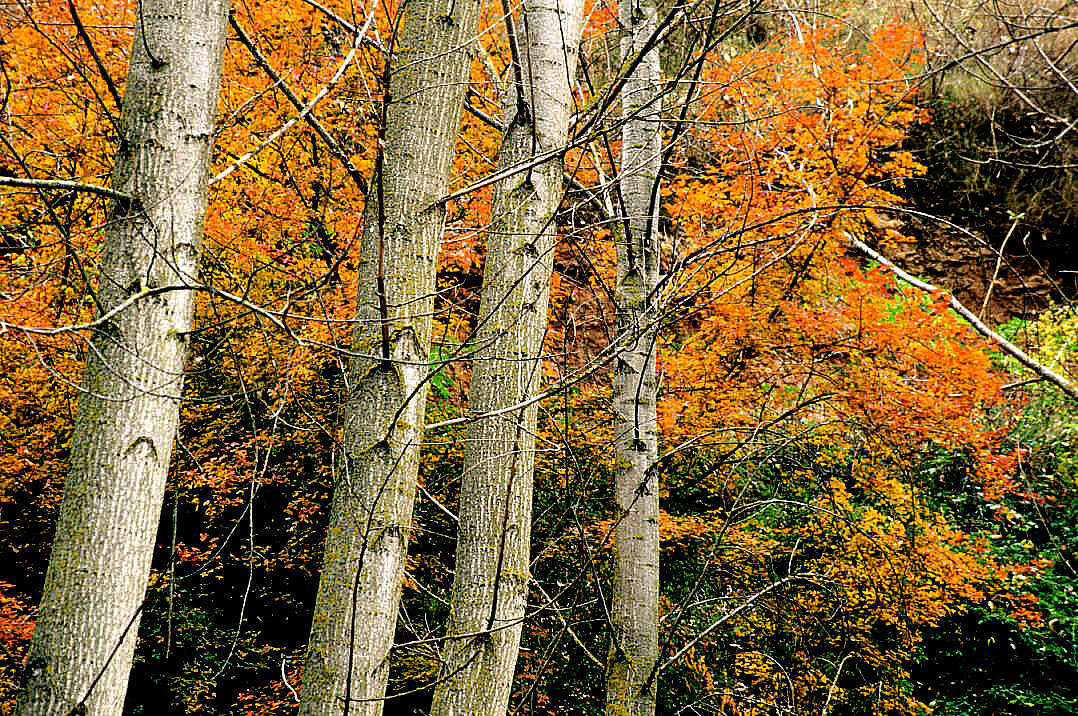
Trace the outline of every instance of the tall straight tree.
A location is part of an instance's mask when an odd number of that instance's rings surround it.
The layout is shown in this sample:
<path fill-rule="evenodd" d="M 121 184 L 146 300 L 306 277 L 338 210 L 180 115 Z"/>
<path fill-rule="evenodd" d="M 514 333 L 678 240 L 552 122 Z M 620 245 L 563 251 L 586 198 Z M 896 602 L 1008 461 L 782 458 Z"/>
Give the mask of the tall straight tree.
<path fill-rule="evenodd" d="M 640 56 L 657 31 L 657 12 L 654 0 L 622 0 L 619 10 L 622 65 L 637 62 L 622 90 L 621 197 L 625 215 L 618 234 L 615 300 L 619 350 L 614 377 L 613 395 L 616 414 L 616 456 L 615 493 L 619 519 L 615 536 L 615 573 L 611 609 L 611 645 L 608 658 L 606 708 L 608 716 L 652 716 L 655 712 L 655 666 L 658 655 L 659 535 L 658 479 L 654 467 L 657 459 L 655 294 L 658 281 L 657 185 L 661 168 L 660 67 L 658 42 Z"/>
<path fill-rule="evenodd" d="M 445 206 L 439 201 L 447 192 L 481 5 L 480 0 L 412 0 L 402 4 L 403 12 L 395 44 L 399 49 L 386 93 L 382 153 L 365 208 L 360 264 L 354 352 L 346 377 L 348 393 L 341 445 L 334 464 L 335 486 L 322 570 L 309 644 L 300 714 L 352 714 L 374 716 L 381 714 L 398 611 L 414 501 L 425 408 L 437 256 L 444 228 Z"/>
<path fill-rule="evenodd" d="M 431 715 L 506 714 L 519 647 L 529 580 L 531 510 L 537 404 L 512 409 L 532 396 L 538 387 L 556 234 L 555 214 L 563 198 L 563 160 L 557 151 L 567 140 L 583 8 L 582 0 L 524 0 L 522 37 L 519 43 L 510 14 L 507 18 L 513 61 L 514 88 L 508 126 L 499 150 L 498 164 L 500 171 L 534 163 L 537 156 L 550 154 L 549 158 L 508 176 L 497 184 L 484 270 L 476 353 L 469 393 L 469 409 L 473 414 L 498 413 L 471 424 L 467 434 L 449 633 L 443 653 L 443 676 L 435 690 Z"/>
<path fill-rule="evenodd" d="M 71 447 L 70 467 L 17 711 L 20 716 L 80 713 L 93 715 L 121 714 L 178 419 L 195 292 L 182 288 L 197 282 L 217 102 L 229 0 L 141 0 L 130 62 L 111 186 L 130 199 L 113 202 L 100 264 L 98 327 L 91 340 Z"/>

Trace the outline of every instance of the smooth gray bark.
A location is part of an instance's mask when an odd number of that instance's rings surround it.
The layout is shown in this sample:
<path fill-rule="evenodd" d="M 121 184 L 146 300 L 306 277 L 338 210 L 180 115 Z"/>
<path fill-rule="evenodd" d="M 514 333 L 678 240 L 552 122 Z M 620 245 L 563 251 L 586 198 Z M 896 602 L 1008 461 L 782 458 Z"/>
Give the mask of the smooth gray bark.
<path fill-rule="evenodd" d="M 443 672 L 434 696 L 431 716 L 500 715 L 507 712 L 519 647 L 529 581 L 530 529 L 537 404 L 470 424 L 467 434 L 449 633 L 443 653 Z M 469 410 L 476 414 L 500 410 L 526 400 L 537 390 L 556 235 L 555 213 L 563 197 L 562 160 L 558 157 L 504 179 L 496 185 L 493 219 L 486 256 L 475 359 L 469 394 Z M 571 106 L 571 79 L 575 73 L 583 6 L 582 0 L 529 0 L 524 3 L 520 55 L 522 63 L 508 127 L 499 152 L 499 169 L 505 169 L 566 144 Z"/>
<path fill-rule="evenodd" d="M 54 716 L 67 713 L 120 714 L 122 710 L 177 423 L 194 303 L 194 291 L 173 290 L 140 299 L 108 321 L 92 338 L 72 441 L 70 464 L 39 611 L 16 713 L 20 716 Z M 197 283 L 214 124 L 229 2 L 225 0 L 143 0 L 131 57 L 112 186 L 132 201 L 114 200 L 100 264 L 99 300 L 105 312 L 146 290 Z"/>
<path fill-rule="evenodd" d="M 608 716 L 653 716 L 655 712 L 655 681 L 652 673 L 658 657 L 659 527 L 658 479 L 654 467 L 657 456 L 655 345 L 655 290 L 658 280 L 658 210 L 651 205 L 661 166 L 660 83 L 659 49 L 656 45 L 641 60 L 623 87 L 622 175 L 620 184 L 626 216 L 618 234 L 616 303 L 619 349 L 614 378 L 614 403 L 617 416 L 615 495 L 620 520 L 615 535 L 615 573 L 611 609 L 611 646 L 608 658 L 606 708 Z M 655 32 L 657 15 L 654 0 L 622 0 L 619 13 L 622 30 L 621 51 L 623 63 L 634 59 Z"/>
<path fill-rule="evenodd" d="M 444 228 L 445 206 L 437 200 L 446 194 L 481 6 L 478 0 L 409 0 L 397 44 L 399 49 L 390 83 L 392 94 L 387 110 L 381 180 L 375 177 L 367 200 L 359 273 L 358 302 L 353 350 L 371 357 L 353 358 L 346 377 L 348 393 L 341 446 L 334 461 L 335 487 L 323 565 L 310 638 L 300 714 L 324 716 L 344 713 L 373 716 L 382 712 L 411 525 L 427 389 L 428 362 L 437 255 Z M 384 279 L 387 326 L 381 319 L 380 274 Z M 390 360 L 378 359 L 386 351 Z"/>

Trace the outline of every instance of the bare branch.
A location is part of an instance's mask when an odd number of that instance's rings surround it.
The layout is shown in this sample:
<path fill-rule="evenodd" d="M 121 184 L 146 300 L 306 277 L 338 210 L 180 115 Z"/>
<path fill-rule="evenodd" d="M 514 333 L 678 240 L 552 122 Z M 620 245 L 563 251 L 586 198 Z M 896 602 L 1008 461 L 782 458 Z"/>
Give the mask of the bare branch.
<path fill-rule="evenodd" d="M 952 295 L 943 292 L 950 307 L 965 319 L 980 333 L 993 342 L 1003 351 L 1044 379 L 1054 384 L 1072 399 L 1078 402 L 1078 389 L 1065 378 L 1035 359 L 1001 335 L 991 329 Z M 847 233 L 846 235 L 851 244 L 864 254 L 889 269 L 902 281 L 929 294 L 941 294 L 941 289 L 918 279 L 899 268 L 881 254 L 853 236 Z"/>
<path fill-rule="evenodd" d="M 341 163 L 362 194 L 366 195 L 368 191 L 367 182 L 338 142 L 327 131 L 311 111 L 305 111 L 303 103 L 271 65 L 237 21 L 234 12 L 229 14 L 229 22 L 240 40 L 253 56 L 259 66 L 281 89 L 293 105 L 324 142 L 330 151 Z"/>
<path fill-rule="evenodd" d="M 256 147 L 246 153 L 210 180 L 210 186 L 225 178 L 275 141 L 301 119 L 305 119 L 313 110 L 336 86 L 341 80 L 348 67 L 352 64 L 358 51 L 361 39 L 373 23 L 376 14 L 372 12 L 356 37 L 348 54 L 342 61 L 335 73 L 307 105 L 302 107 L 297 115 L 286 122 Z"/>
<path fill-rule="evenodd" d="M 120 201 L 131 201 L 132 197 L 109 187 L 68 180 L 50 180 L 0 176 L 0 186 L 7 186 L 23 188 L 72 191 L 77 191 L 95 194 Z"/>
<path fill-rule="evenodd" d="M 73 0 L 68 0 L 68 7 L 78 33 L 89 52 L 117 107 L 122 106 L 122 98 L 112 78 L 100 57 L 92 41 L 83 24 L 75 6 Z"/>

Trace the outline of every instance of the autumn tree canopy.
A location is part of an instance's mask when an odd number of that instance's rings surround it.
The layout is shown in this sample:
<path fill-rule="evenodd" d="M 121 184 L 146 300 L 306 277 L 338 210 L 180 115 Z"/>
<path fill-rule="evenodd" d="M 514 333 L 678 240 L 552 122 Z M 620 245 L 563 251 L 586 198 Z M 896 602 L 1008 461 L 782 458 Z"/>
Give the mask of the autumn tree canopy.
<path fill-rule="evenodd" d="M 1078 467 L 1078 261 L 1066 241 L 1073 214 L 1078 20 L 1069 5 L 973 4 L 801 8 L 767 2 L 383 2 L 276 0 L 232 5 L 213 116 L 201 130 L 168 103 L 137 102 L 143 85 L 180 61 L 155 51 L 145 3 L 21 0 L 0 9 L 0 708 L 10 714 L 33 687 L 36 642 L 52 622 L 50 556 L 62 553 L 61 503 L 74 501 L 87 440 L 130 453 L 137 440 L 95 432 L 105 410 L 157 399 L 177 410 L 144 530 L 149 571 L 110 618 L 132 635 L 103 637 L 62 712 L 121 713 L 96 701 L 135 648 L 123 713 L 290 714 L 451 712 L 506 699 L 513 714 L 1066 714 L 1078 709 L 1075 564 Z M 191 255 L 159 240 L 190 182 L 206 191 L 206 212 Z M 177 146 L 213 148 L 202 171 L 173 149 L 154 161 L 133 150 L 136 125 L 152 151 L 175 124 Z M 161 338 L 181 346 L 172 364 L 151 350 L 151 312 L 182 313 L 171 301 L 190 302 L 191 324 L 167 323 Z M 91 569 L 104 585 L 120 581 L 100 538 Z M 143 265 L 115 238 L 143 221 Z M 150 479 L 116 468 L 121 494 Z M 149 181 L 155 161 L 177 173 L 173 183 Z M 128 529 L 123 509 L 107 521 Z"/>

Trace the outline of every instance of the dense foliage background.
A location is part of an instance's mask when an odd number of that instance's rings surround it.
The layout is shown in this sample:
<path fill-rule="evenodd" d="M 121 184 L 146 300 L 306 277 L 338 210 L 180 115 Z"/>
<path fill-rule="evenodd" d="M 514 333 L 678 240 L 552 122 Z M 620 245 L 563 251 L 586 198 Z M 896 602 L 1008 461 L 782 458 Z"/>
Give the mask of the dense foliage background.
<path fill-rule="evenodd" d="M 948 308 L 943 295 L 918 292 L 851 248 L 853 235 L 958 295 L 1042 361 L 1078 381 L 1074 187 L 1075 139 L 1054 120 L 1078 100 L 1058 77 L 1074 78 L 1073 31 L 1044 33 L 1048 70 L 1031 44 L 1010 44 L 1019 15 L 922 16 L 910 23 L 876 12 L 816 14 L 734 4 L 684 13 L 665 57 L 672 145 L 662 195 L 663 268 L 661 338 L 663 669 L 656 674 L 663 714 L 1066 714 L 1078 711 L 1078 527 L 1078 407 L 1053 386 L 1035 382 Z M 239 42 L 229 42 L 215 167 L 222 175 L 255 146 L 263 150 L 212 185 L 203 282 L 182 420 L 127 707 L 130 713 L 293 713 L 310 624 L 339 422 L 363 196 L 303 123 L 276 135 L 295 109 Z M 562 206 L 539 441 L 531 604 L 513 703 L 526 713 L 600 713 L 613 523 L 609 372 L 613 247 L 610 222 L 616 136 L 599 132 L 565 156 L 574 185 Z M 60 499 L 86 334 L 105 203 L 89 193 L 8 189 L 0 204 L 0 705 L 11 708 Z M 4 94 L 0 175 L 104 181 L 114 148 L 116 101 L 108 82 L 122 83 L 135 7 L 29 0 L 0 8 Z M 469 366 L 465 359 L 477 306 L 490 194 L 486 187 L 452 200 L 442 258 L 428 436 L 392 679 L 392 713 L 424 713 L 447 612 Z M 300 1 L 237 5 L 236 17 L 305 103 L 332 80 L 349 42 L 327 15 Z M 498 14 L 490 8 L 454 165 L 457 188 L 488 174 L 500 134 L 481 117 L 498 116 L 508 62 Z M 384 55 L 371 41 L 317 109 L 362 174 L 370 174 L 378 132 Z M 577 96 L 583 118 L 611 77 L 612 8 L 598 1 L 590 9 Z M 964 52 L 954 26 L 1018 74 L 1003 75 L 950 61 Z M 1060 9 L 1024 15 L 1027 29 L 1064 26 Z M 390 8 L 376 10 L 380 37 L 390 36 Z M 725 26 L 723 42 L 709 43 L 708 21 Z M 326 3 L 358 25 L 360 9 Z M 1036 85 L 1027 102 L 1007 90 Z"/>

